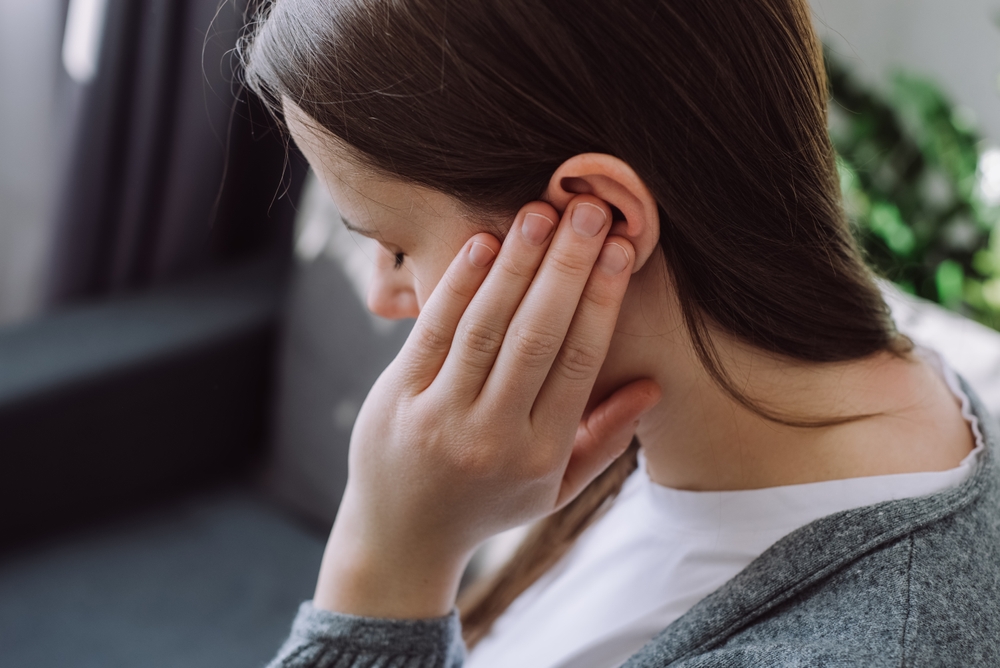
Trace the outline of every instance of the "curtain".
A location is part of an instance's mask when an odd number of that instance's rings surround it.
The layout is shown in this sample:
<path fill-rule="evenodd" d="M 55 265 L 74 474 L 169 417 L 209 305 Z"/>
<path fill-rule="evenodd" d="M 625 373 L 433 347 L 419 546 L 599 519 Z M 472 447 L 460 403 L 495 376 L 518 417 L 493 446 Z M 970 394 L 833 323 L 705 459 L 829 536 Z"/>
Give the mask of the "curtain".
<path fill-rule="evenodd" d="M 65 76 L 62 82 L 62 172 L 54 209 L 54 237 L 48 295 L 50 305 L 141 288 L 177 278 L 247 255 L 264 252 L 287 253 L 290 243 L 294 204 L 304 173 L 303 161 L 294 153 L 286 157 L 286 146 L 263 107 L 241 91 L 232 52 L 244 21 L 245 0 L 219 4 L 219 0 L 107 0 L 96 73 L 88 82 Z"/>

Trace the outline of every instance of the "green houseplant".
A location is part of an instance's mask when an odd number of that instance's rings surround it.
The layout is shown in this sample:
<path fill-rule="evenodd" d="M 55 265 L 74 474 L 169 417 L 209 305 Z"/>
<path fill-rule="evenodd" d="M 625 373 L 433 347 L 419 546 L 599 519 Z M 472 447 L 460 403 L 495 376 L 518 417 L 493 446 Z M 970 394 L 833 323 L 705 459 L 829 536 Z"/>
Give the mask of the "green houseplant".
<path fill-rule="evenodd" d="M 1000 203 L 1000 150 L 989 149 L 962 112 L 954 107 L 934 83 L 919 77 L 897 72 L 883 95 L 854 80 L 843 66 L 828 54 L 827 61 L 831 89 L 830 134 L 836 149 L 846 212 L 872 267 L 907 291 L 936 302 L 995 328 L 1000 328 Z"/>

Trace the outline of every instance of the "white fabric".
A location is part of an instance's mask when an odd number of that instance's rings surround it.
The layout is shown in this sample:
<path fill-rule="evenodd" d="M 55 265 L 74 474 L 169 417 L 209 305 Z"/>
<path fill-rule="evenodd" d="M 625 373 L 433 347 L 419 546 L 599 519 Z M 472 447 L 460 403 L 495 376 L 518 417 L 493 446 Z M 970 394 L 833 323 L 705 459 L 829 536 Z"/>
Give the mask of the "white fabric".
<path fill-rule="evenodd" d="M 616 502 L 581 537 L 564 559 L 518 598 L 496 622 L 492 632 L 470 652 L 466 668 L 608 668 L 619 665 L 704 597 L 724 584 L 783 536 L 826 515 L 883 501 L 927 495 L 958 484 L 969 476 L 984 445 L 977 421 L 954 373 L 932 352 L 928 359 L 943 374 L 975 436 L 976 448 L 955 468 L 947 471 L 885 475 L 742 491 L 696 492 L 667 488 L 650 481 L 641 452 L 639 469 L 627 480 Z"/>

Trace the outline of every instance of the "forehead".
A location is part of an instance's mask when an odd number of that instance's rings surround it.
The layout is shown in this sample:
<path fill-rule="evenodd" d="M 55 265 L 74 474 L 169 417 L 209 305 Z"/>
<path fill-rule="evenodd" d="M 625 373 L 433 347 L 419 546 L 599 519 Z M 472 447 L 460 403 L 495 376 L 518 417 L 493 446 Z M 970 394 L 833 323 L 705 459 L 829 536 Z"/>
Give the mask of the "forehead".
<path fill-rule="evenodd" d="M 399 218 L 411 223 L 452 221 L 471 225 L 470 217 L 456 199 L 437 191 L 380 174 L 362 164 L 345 144 L 327 132 L 295 105 L 285 99 L 284 110 L 287 126 L 294 140 L 330 193 L 343 215 L 358 224 L 379 226 Z"/>

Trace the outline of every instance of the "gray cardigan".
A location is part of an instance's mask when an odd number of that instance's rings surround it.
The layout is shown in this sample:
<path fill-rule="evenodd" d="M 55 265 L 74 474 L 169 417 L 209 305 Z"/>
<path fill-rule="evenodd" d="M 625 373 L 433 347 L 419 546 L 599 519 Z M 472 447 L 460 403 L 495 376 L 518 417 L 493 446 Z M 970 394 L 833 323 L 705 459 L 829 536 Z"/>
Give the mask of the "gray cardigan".
<path fill-rule="evenodd" d="M 850 667 L 927 666 L 1000 667 L 1000 468 L 996 462 L 1000 433 L 978 398 L 964 382 L 987 445 L 972 476 L 959 486 L 929 496 L 885 502 L 826 516 L 782 538 L 740 573 L 661 632 L 625 664 L 626 668 L 782 667 L 801 666 Z M 415 621 L 370 619 L 316 610 L 307 602 L 301 606 L 290 636 L 269 668 L 457 667 L 462 664 L 464 653 L 457 616 Z"/>

